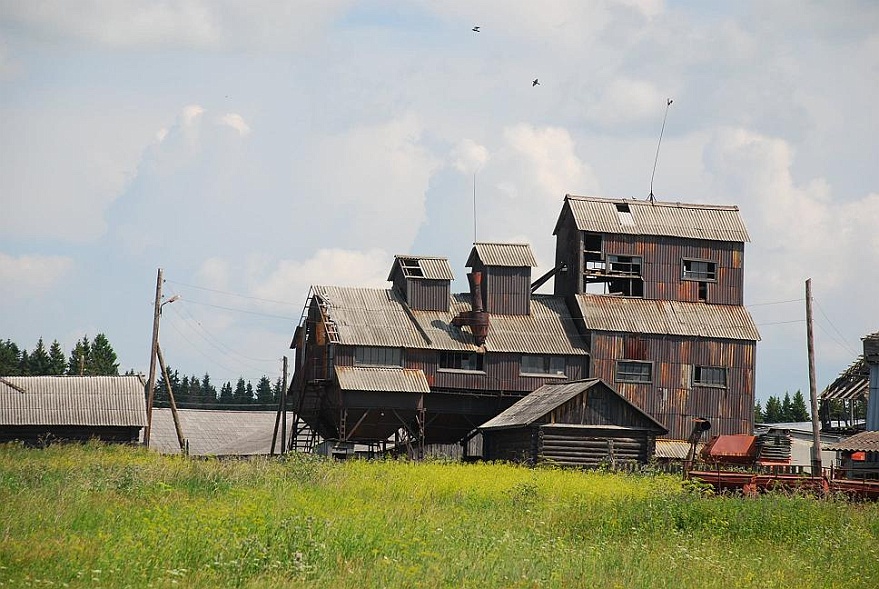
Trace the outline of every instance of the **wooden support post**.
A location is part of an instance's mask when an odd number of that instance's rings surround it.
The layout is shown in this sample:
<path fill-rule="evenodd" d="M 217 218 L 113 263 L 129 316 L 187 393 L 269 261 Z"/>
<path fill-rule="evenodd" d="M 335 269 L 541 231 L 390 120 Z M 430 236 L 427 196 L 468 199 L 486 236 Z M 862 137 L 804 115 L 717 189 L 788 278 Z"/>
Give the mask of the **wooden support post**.
<path fill-rule="evenodd" d="M 186 441 L 183 435 L 178 412 L 166 365 L 160 347 L 157 342 L 156 349 L 158 359 L 165 381 L 169 397 L 170 405 L 172 411 L 172 415 L 178 441 L 181 450 L 185 455 L 187 452 Z"/>
<path fill-rule="evenodd" d="M 147 422 L 144 432 L 144 446 L 149 447 L 150 442 L 152 415 L 154 396 L 159 328 L 159 321 L 161 310 L 161 300 L 162 294 L 163 272 L 162 268 L 158 268 L 154 309 L 153 328 L 151 346 L 151 353 L 149 373 L 146 394 L 146 400 Z"/>
<path fill-rule="evenodd" d="M 822 464 L 820 440 L 820 427 L 818 419 L 818 412 L 817 391 L 815 369 L 814 346 L 812 310 L 811 278 L 806 280 L 805 286 L 806 292 L 806 309 L 808 364 L 809 371 L 810 391 L 812 426 L 813 435 L 812 458 L 812 476 L 821 476 L 822 472 Z"/>
<path fill-rule="evenodd" d="M 286 397 L 287 375 L 287 357 L 284 355 L 282 366 L 282 375 L 281 398 L 280 402 L 281 408 L 281 453 L 282 455 L 286 453 L 287 445 L 287 440 L 286 436 L 287 432 Z M 293 438 L 291 437 L 289 442 L 292 447 L 293 444 Z"/>

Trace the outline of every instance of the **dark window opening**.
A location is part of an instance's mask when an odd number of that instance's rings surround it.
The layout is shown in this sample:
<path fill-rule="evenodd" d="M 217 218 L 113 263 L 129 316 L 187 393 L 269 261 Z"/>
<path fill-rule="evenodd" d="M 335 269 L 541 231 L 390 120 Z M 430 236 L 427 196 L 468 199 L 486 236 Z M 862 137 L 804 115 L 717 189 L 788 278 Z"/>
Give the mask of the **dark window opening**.
<path fill-rule="evenodd" d="M 523 354 L 521 358 L 521 363 L 520 372 L 523 374 L 545 374 L 565 376 L 566 358 L 563 356 L 524 354 Z"/>
<path fill-rule="evenodd" d="M 716 281 L 717 272 L 716 271 L 716 263 L 710 261 L 683 259 L 683 265 L 682 278 L 685 280 L 710 281 Z"/>
<path fill-rule="evenodd" d="M 708 298 L 708 284 L 705 282 L 697 282 L 697 294 L 698 300 L 703 302 L 707 302 Z"/>
<path fill-rule="evenodd" d="M 727 369 L 723 367 L 694 366 L 693 379 L 694 385 L 706 386 L 722 388 L 727 388 Z"/>
<path fill-rule="evenodd" d="M 464 370 L 477 371 L 483 371 L 484 362 L 483 364 L 484 355 L 480 354 L 463 352 L 440 352 L 440 369 Z"/>
<path fill-rule="evenodd" d="M 584 233 L 584 251 L 589 252 L 600 253 L 602 250 L 602 238 L 601 234 L 586 232 L 588 233 Z"/>
<path fill-rule="evenodd" d="M 403 274 L 408 277 L 423 277 L 423 272 L 420 266 L 419 260 L 415 258 L 401 258 L 400 261 Z"/>
<path fill-rule="evenodd" d="M 632 215 L 628 203 L 616 203 L 616 208 L 618 216 L 619 221 L 621 225 L 635 225 L 634 219 Z"/>
<path fill-rule="evenodd" d="M 613 294 L 628 297 L 643 297 L 643 280 L 639 278 L 632 278 L 630 279 L 613 279 L 608 282 L 608 294 Z"/>
<path fill-rule="evenodd" d="M 402 349 L 389 347 L 365 346 L 356 346 L 355 351 L 354 365 L 367 366 L 389 366 L 402 367 Z"/>
<path fill-rule="evenodd" d="M 607 255 L 608 270 L 608 274 L 637 276 L 641 276 L 642 262 L 642 258 L 633 256 L 611 255 Z"/>
<path fill-rule="evenodd" d="M 652 363 L 648 362 L 622 361 L 618 361 L 616 365 L 616 371 L 615 380 L 619 382 L 648 383 L 652 383 Z"/>

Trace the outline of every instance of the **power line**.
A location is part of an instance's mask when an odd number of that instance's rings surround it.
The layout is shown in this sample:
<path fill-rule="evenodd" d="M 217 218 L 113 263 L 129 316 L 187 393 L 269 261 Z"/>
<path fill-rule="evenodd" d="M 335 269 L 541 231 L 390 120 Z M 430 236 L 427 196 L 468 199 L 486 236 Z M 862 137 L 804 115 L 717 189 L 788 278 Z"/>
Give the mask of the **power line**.
<path fill-rule="evenodd" d="M 783 321 L 763 323 L 757 323 L 756 326 L 767 326 L 784 324 L 801 323 L 805 323 L 805 319 L 799 319 L 797 320 Z"/>
<path fill-rule="evenodd" d="M 282 319 L 293 321 L 298 321 L 298 318 L 270 314 L 230 307 L 208 303 L 187 298 L 186 301 L 190 303 L 236 312 L 260 316 L 271 318 Z"/>
<path fill-rule="evenodd" d="M 859 354 L 853 350 L 845 342 L 846 338 L 836 326 L 830 319 L 824 311 L 820 304 L 819 305 L 817 301 L 813 296 L 813 300 L 818 308 L 819 311 L 831 326 L 841 339 L 841 341 L 837 341 L 843 348 L 850 352 L 853 356 L 857 356 Z M 831 334 L 831 339 L 834 339 L 836 341 L 835 339 Z"/>
<path fill-rule="evenodd" d="M 805 298 L 800 298 L 796 299 L 792 299 L 786 300 L 765 302 L 759 303 L 750 303 L 745 306 L 751 308 L 752 307 L 773 305 L 805 301 Z"/>
<path fill-rule="evenodd" d="M 170 280 L 165 280 L 167 282 L 190 288 L 241 298 L 279 304 L 295 306 L 299 306 L 300 303 L 267 299 L 256 297 L 225 291 L 203 287 L 184 283 Z"/>

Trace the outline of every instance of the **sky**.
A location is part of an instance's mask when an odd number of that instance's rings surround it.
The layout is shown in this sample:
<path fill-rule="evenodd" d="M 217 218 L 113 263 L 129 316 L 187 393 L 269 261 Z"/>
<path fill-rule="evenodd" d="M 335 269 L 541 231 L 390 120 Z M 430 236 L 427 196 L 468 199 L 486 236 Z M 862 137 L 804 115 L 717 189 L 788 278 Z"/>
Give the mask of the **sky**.
<path fill-rule="evenodd" d="M 163 267 L 165 299 L 181 297 L 163 306 L 160 339 L 166 361 L 183 374 L 210 374 L 213 383 L 278 376 L 311 284 L 384 287 L 394 254 L 446 256 L 456 276 L 455 291 L 467 291 L 465 263 L 473 240 L 529 242 L 537 256 L 536 278 L 551 267 L 554 257 L 553 228 L 566 194 L 643 199 L 652 191 L 659 201 L 738 205 L 751 238 L 745 253 L 745 301 L 763 337 L 757 348 L 757 399 L 809 390 L 805 312 L 805 280 L 812 278 L 818 390 L 823 389 L 862 352 L 861 337 L 879 330 L 879 6 L 866 1 L 685 2 L 649 0 L 546 1 L 276 1 L 0 0 L 0 336 L 32 351 L 38 339 L 58 340 L 68 354 L 78 339 L 104 332 L 117 353 L 121 370 L 148 371 L 157 270 Z"/>

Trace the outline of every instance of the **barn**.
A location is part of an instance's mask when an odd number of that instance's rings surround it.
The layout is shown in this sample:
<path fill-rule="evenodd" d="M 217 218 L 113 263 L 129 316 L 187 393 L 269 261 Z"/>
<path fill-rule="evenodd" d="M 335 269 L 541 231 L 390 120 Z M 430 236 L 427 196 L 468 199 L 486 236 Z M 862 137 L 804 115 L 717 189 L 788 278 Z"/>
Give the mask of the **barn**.
<path fill-rule="evenodd" d="M 567 466 L 591 467 L 607 464 L 616 466 L 622 463 L 646 463 L 653 454 L 656 437 L 668 433 L 665 427 L 626 399 L 600 379 L 587 379 L 570 382 L 545 384 L 478 428 L 483 437 L 483 457 L 488 460 L 504 460 L 530 464 L 549 463 Z"/>
<path fill-rule="evenodd" d="M 145 383 L 139 376 L 46 376 L 24 377 L 0 376 L 0 442 L 21 441 L 27 444 L 42 445 L 52 441 L 84 441 L 96 439 L 108 442 L 136 443 L 141 429 L 146 426 Z"/>

